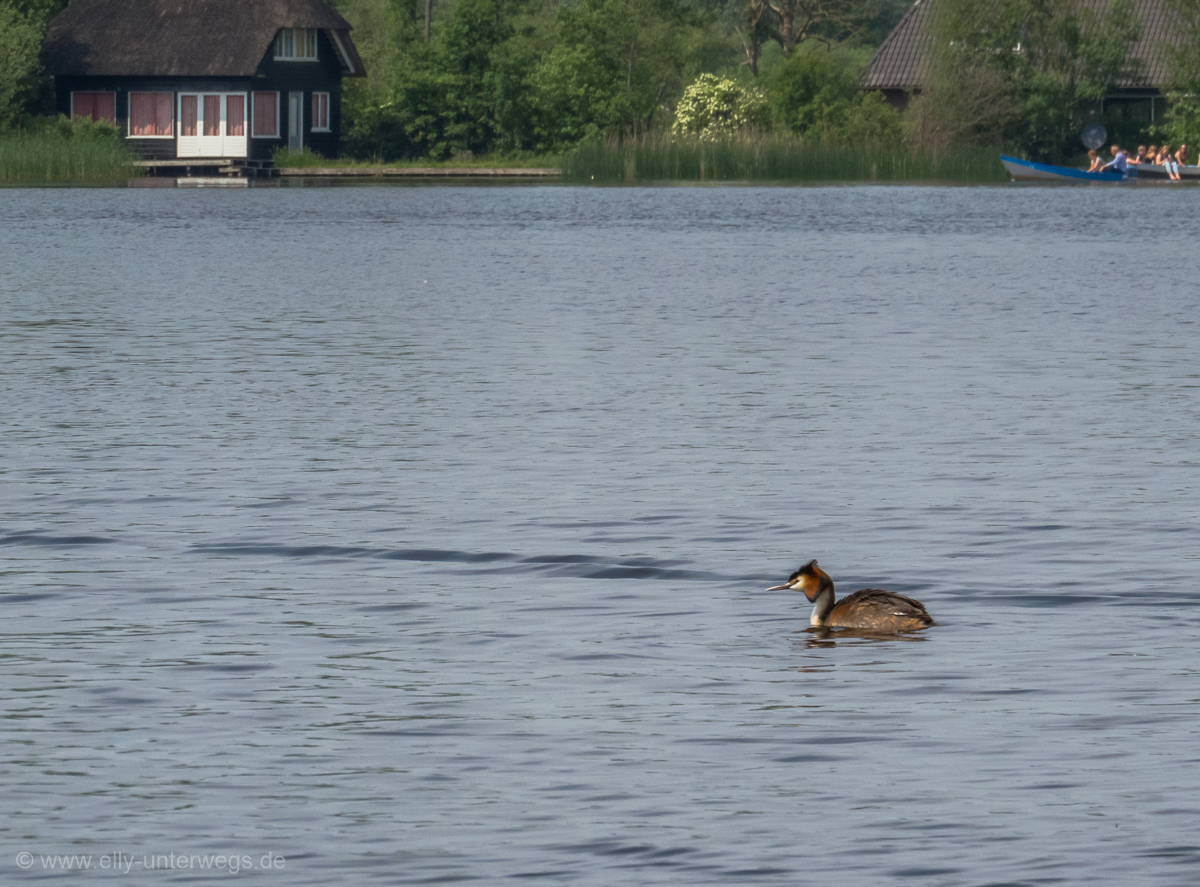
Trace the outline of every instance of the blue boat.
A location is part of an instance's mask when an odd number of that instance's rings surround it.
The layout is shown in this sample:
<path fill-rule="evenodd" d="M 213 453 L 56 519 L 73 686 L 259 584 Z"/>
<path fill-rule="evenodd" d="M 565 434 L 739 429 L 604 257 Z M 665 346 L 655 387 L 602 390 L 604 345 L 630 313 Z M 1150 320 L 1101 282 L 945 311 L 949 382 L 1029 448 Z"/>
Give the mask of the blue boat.
<path fill-rule="evenodd" d="M 1127 175 L 1115 171 L 1103 172 L 1087 172 L 1083 170 L 1038 163 L 1001 155 L 1000 159 L 1014 181 L 1062 181 L 1085 182 L 1119 182 L 1131 179 L 1136 177 L 1136 170 L 1131 169 Z"/>

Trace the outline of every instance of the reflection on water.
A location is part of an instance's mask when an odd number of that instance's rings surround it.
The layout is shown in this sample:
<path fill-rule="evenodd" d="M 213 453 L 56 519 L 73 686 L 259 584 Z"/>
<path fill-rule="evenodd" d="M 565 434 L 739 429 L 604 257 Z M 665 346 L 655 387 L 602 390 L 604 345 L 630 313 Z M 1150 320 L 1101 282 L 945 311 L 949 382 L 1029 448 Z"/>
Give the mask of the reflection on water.
<path fill-rule="evenodd" d="M 815 626 L 796 633 L 798 640 L 802 640 L 809 648 L 834 648 L 840 644 L 845 645 L 860 643 L 921 642 L 927 640 L 923 632 L 934 629 L 923 629 L 921 633 L 908 632 L 898 633 L 874 632 L 861 629 L 820 627 Z"/>
<path fill-rule="evenodd" d="M 260 860 L 284 859 L 288 884 L 424 883 L 505 878 L 575 884 L 679 883 L 1032 884 L 1057 880 L 1179 885 L 1195 867 L 1198 597 L 1196 592 L 1197 252 L 1145 220 L 1188 231 L 1199 210 L 1187 194 L 1159 189 L 406 187 L 206 191 L 14 190 L 0 191 L 0 383 L 4 390 L 2 504 L 4 883 L 74 877 L 45 867 L 41 854 L 240 854 L 252 859 L 238 877 L 265 876 Z M 802 595 L 761 590 L 816 556 L 846 590 L 876 585 L 923 600 L 939 625 L 895 638 L 810 628 Z M 175 866 L 152 876 L 177 882 L 211 877 Z"/>

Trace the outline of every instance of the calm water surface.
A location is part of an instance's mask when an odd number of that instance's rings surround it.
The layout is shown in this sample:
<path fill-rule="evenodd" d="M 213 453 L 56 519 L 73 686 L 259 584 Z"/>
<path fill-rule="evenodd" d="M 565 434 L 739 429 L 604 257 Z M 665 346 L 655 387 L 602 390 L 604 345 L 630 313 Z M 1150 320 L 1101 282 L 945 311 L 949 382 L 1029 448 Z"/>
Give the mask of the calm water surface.
<path fill-rule="evenodd" d="M 236 878 L 303 885 L 539 881 L 566 884 L 1189 884 L 1200 875 L 1200 500 L 1197 193 L 1153 188 L 576 188 L 546 186 L 293 189 L 240 191 L 0 190 L 0 851 L 0 881 L 230 882 L 229 870 L 199 869 L 201 855 L 247 856 Z M 921 598 L 941 625 L 905 641 L 813 635 L 799 594 L 762 591 L 815 557 L 845 592 L 875 584 Z M 91 871 L 63 875 L 52 855 L 90 854 Z"/>

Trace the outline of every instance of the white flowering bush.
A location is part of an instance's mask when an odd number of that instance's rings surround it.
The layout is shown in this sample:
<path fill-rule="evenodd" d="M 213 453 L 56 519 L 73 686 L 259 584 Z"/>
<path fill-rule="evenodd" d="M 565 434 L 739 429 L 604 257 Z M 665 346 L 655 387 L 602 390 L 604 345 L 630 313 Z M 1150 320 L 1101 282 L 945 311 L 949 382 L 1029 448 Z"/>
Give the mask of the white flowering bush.
<path fill-rule="evenodd" d="M 764 98 L 758 91 L 742 88 L 729 78 L 719 78 L 711 74 L 702 74 L 686 89 L 677 107 L 673 131 L 677 134 L 695 134 L 704 139 L 712 139 L 742 131 L 763 122 Z"/>

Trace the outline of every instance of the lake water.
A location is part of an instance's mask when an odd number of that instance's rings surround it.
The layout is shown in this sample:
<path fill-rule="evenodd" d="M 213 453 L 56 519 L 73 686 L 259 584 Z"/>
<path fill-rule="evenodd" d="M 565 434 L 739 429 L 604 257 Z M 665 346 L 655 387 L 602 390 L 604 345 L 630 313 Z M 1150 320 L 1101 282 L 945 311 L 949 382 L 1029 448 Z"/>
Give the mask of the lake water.
<path fill-rule="evenodd" d="M 0 881 L 227 883 L 233 878 L 303 885 L 423 883 L 977 885 L 1193 883 L 1200 872 L 1200 446 L 1200 249 L 1197 193 L 1159 188 L 714 187 L 580 188 L 538 185 L 237 190 L 0 190 L 0 777 Z M 921 598 L 940 625 L 903 640 L 812 634 L 801 595 L 763 590 L 814 557 L 845 592 L 878 585 Z"/>

